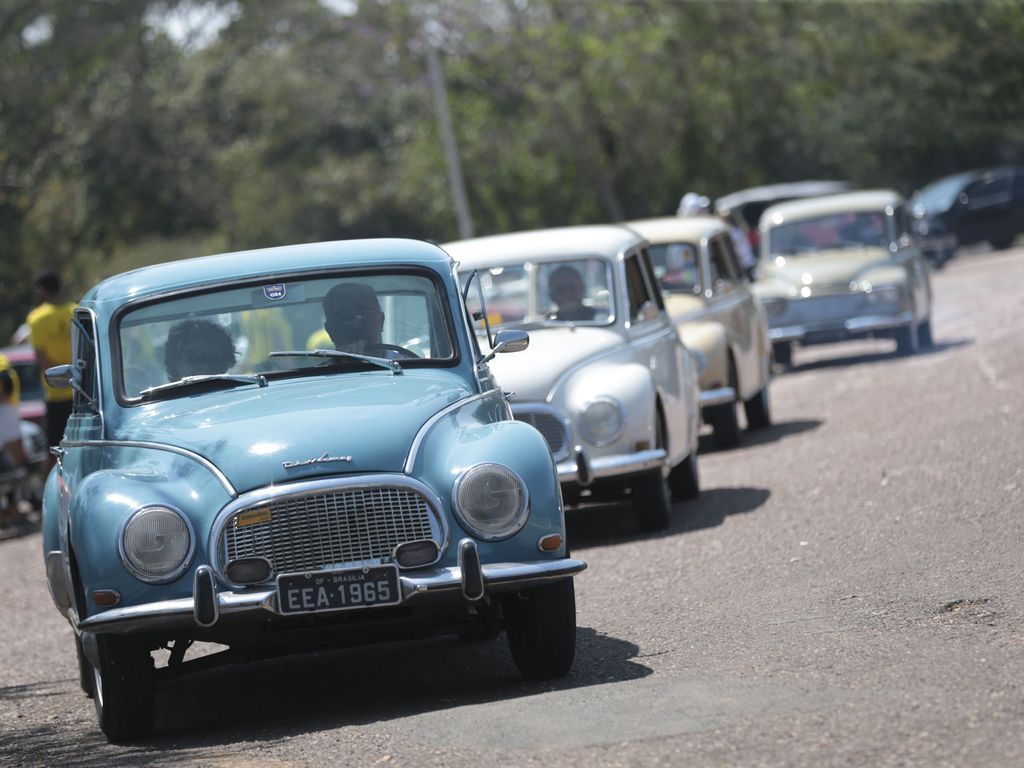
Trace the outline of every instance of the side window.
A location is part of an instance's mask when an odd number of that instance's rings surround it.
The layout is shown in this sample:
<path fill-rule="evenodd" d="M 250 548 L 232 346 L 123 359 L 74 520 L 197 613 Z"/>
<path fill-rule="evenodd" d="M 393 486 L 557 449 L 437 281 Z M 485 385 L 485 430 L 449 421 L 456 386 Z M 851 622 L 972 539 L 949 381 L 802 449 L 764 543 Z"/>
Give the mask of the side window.
<path fill-rule="evenodd" d="M 652 298 L 645 281 L 639 257 L 635 254 L 626 258 L 625 262 L 626 282 L 626 287 L 629 304 L 629 317 L 632 322 L 639 322 L 649 319 L 657 314 L 657 305 Z"/>
<path fill-rule="evenodd" d="M 719 235 L 710 240 L 709 247 L 710 286 L 714 294 L 727 293 L 735 289 L 738 281 L 738 269 L 734 268 L 735 260 L 735 255 L 728 235 Z"/>
<path fill-rule="evenodd" d="M 983 209 L 1008 202 L 1011 195 L 1011 185 L 1012 179 L 1009 174 L 1002 174 L 991 177 L 987 177 L 972 189 L 968 203 L 968 209 L 973 210 Z"/>
<path fill-rule="evenodd" d="M 655 303 L 659 310 L 665 310 L 664 300 L 660 288 L 660 284 L 656 276 L 651 257 L 649 251 L 645 248 L 641 253 L 641 265 L 650 294 L 653 296 Z"/>
<path fill-rule="evenodd" d="M 896 208 L 894 218 L 894 222 L 896 227 L 898 243 L 900 248 L 906 248 L 913 244 L 913 239 L 912 218 L 907 206 L 901 205 Z"/>
<path fill-rule="evenodd" d="M 72 363 L 76 370 L 76 376 L 79 386 L 73 392 L 73 412 L 78 413 L 97 413 L 99 409 L 99 386 L 96 362 L 95 329 L 92 316 L 85 312 L 79 312 L 74 315 L 72 326 Z"/>

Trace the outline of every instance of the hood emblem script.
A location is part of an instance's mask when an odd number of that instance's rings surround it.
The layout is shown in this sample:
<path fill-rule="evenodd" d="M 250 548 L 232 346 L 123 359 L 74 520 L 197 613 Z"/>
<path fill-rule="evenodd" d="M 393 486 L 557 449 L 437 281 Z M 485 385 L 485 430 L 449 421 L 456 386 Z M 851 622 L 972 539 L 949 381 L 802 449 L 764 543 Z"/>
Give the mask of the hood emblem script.
<path fill-rule="evenodd" d="M 289 469 L 323 463 L 346 462 L 353 462 L 352 456 L 332 456 L 327 453 L 325 453 L 319 457 L 296 461 L 285 461 L 281 463 L 285 469 Z"/>

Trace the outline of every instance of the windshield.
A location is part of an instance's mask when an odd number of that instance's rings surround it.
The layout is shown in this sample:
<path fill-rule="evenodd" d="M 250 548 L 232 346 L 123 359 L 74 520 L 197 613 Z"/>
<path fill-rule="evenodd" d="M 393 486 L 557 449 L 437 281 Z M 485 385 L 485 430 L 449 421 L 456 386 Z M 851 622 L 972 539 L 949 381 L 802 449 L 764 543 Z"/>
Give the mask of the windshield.
<path fill-rule="evenodd" d="M 302 278 L 280 283 L 236 286 L 150 303 L 122 315 L 118 324 L 124 397 L 137 398 L 146 390 L 193 377 L 265 375 L 267 379 L 304 373 L 333 373 L 348 370 L 374 370 L 380 367 L 359 360 L 359 355 L 395 360 L 401 367 L 455 359 L 449 315 L 437 282 L 423 274 L 378 271 L 339 276 Z M 275 352 L 308 352 L 319 349 L 347 352 L 343 358 L 301 354 L 270 356 Z M 160 395 L 171 397 L 194 390 L 189 387 L 159 389 Z"/>
<path fill-rule="evenodd" d="M 793 256 L 834 249 L 888 248 L 891 240 L 886 214 L 882 211 L 858 211 L 837 213 L 785 223 L 771 228 L 769 232 L 769 252 L 771 256 Z"/>
<path fill-rule="evenodd" d="M 554 261 L 516 263 L 480 269 L 478 273 L 487 306 L 488 320 L 492 327 L 506 327 L 532 325 L 596 324 L 605 325 L 613 321 L 610 265 L 605 260 L 596 258 L 579 258 Z M 468 298 L 469 311 L 479 310 L 478 301 L 474 302 L 476 291 L 470 291 Z M 463 279 L 467 278 L 472 270 L 463 270 Z"/>
<path fill-rule="evenodd" d="M 699 253 L 696 245 L 691 243 L 674 243 L 670 244 L 650 245 L 649 251 L 653 264 L 655 274 L 663 291 L 693 293 L 699 291 L 700 287 Z"/>
<path fill-rule="evenodd" d="M 938 213 L 949 209 L 964 186 L 971 178 L 971 174 L 959 174 L 931 183 L 914 195 L 914 202 L 924 208 L 926 212 Z"/>

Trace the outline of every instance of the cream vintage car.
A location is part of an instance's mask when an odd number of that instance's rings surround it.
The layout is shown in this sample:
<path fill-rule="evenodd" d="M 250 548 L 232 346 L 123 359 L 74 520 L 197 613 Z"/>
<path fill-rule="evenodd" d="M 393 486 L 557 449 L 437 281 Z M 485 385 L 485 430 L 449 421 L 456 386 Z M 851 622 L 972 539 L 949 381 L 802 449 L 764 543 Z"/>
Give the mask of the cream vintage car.
<path fill-rule="evenodd" d="M 741 438 L 737 406 L 742 401 L 748 426 L 754 430 L 771 425 L 769 393 L 772 348 L 769 339 L 766 315 L 751 290 L 736 253 L 728 226 L 720 218 L 709 216 L 668 217 L 634 221 L 626 224 L 649 242 L 653 266 L 663 292 L 668 311 L 683 341 L 689 348 L 701 351 L 708 360 L 700 381 L 700 401 L 705 422 L 711 425 L 716 443 L 724 447 L 736 445 Z"/>
<path fill-rule="evenodd" d="M 755 290 L 767 312 L 777 362 L 790 364 L 793 343 L 805 345 L 866 337 L 887 337 L 896 340 L 897 354 L 908 355 L 932 343 L 931 318 L 932 296 L 929 268 L 912 236 L 912 218 L 903 198 L 893 190 L 870 190 L 778 204 L 766 210 L 760 219 L 761 251 Z"/>
<path fill-rule="evenodd" d="M 521 366 L 508 366 L 500 356 L 489 364 L 498 384 L 509 392 L 514 418 L 532 424 L 543 434 L 554 458 L 566 502 L 631 497 L 641 527 L 654 531 L 670 524 L 671 496 L 688 499 L 699 494 L 697 447 L 700 419 L 698 404 L 699 359 L 682 344 L 666 312 L 645 241 L 633 231 L 617 225 L 569 227 L 501 235 L 449 243 L 442 246 L 458 263 L 470 309 L 475 308 L 479 336 L 490 335 L 494 328 L 529 330 L 530 347 L 516 356 Z"/>

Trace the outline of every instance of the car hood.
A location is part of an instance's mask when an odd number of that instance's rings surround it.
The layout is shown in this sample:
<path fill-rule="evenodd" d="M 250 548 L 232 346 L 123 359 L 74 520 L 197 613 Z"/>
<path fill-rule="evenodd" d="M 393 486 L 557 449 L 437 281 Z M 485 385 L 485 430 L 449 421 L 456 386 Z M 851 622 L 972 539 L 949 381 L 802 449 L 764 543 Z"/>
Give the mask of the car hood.
<path fill-rule="evenodd" d="M 587 327 L 559 327 L 535 329 L 530 330 L 530 345 L 526 350 L 513 354 L 499 355 L 490 362 L 490 368 L 498 384 L 504 389 L 516 393 L 513 403 L 529 401 L 544 401 L 556 380 L 568 369 L 580 362 L 622 345 L 623 341 L 618 334 L 605 328 Z"/>
<path fill-rule="evenodd" d="M 881 248 L 865 248 L 854 250 L 850 249 L 822 251 L 812 256 L 804 256 L 788 259 L 781 265 L 773 261 L 762 265 L 758 278 L 761 288 L 773 285 L 792 293 L 808 284 L 815 293 L 825 290 L 847 291 L 851 282 L 860 281 L 870 273 L 884 272 L 887 279 L 896 280 L 903 274 L 903 270 L 892 262 L 889 251 Z"/>
<path fill-rule="evenodd" d="M 383 372 L 336 374 L 298 380 L 273 380 L 264 388 L 247 387 L 158 402 L 139 407 L 110 434 L 113 439 L 162 443 L 197 453 L 216 465 L 239 492 L 282 482 L 340 473 L 401 472 L 412 442 L 425 421 L 447 405 L 472 393 L 464 380 L 452 372 L 415 370 L 396 376 Z"/>

